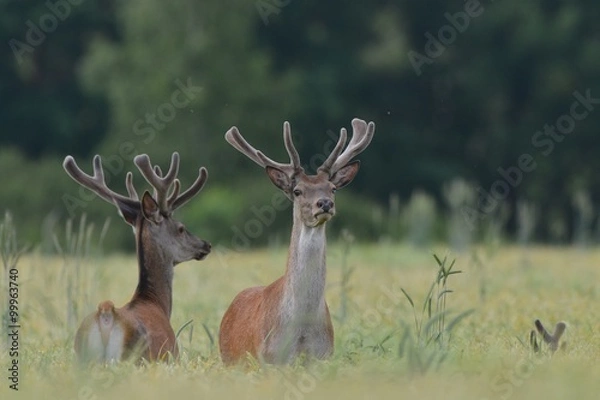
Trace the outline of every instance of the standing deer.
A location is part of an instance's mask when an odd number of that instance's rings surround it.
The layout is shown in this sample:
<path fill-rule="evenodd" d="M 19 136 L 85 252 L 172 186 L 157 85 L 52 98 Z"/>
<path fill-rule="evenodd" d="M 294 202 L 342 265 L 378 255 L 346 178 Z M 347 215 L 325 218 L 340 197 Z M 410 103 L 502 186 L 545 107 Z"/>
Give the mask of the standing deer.
<path fill-rule="evenodd" d="M 172 305 L 172 286 L 174 266 L 191 259 L 202 260 L 210 253 L 211 244 L 191 234 L 182 223 L 173 218 L 173 212 L 194 197 L 203 188 L 208 174 L 204 167 L 200 168 L 198 177 L 188 190 L 180 194 L 181 184 L 177 177 L 179 166 L 179 154 L 174 152 L 168 172 L 163 176 L 161 169 L 157 166 L 153 168 L 147 154 L 135 156 L 134 162 L 145 179 L 154 189 L 154 196 L 146 190 L 140 200 L 133 185 L 132 173 L 128 172 L 126 178 L 127 196 L 121 195 L 108 188 L 105 182 L 100 156 L 96 155 L 93 160 L 93 176 L 88 175 L 79 168 L 71 155 L 65 158 L 63 166 L 67 173 L 82 186 L 91 190 L 104 200 L 115 205 L 126 222 L 133 227 L 136 239 L 139 272 L 138 285 L 130 301 L 121 308 L 114 308 L 111 301 L 100 303 L 97 311 L 84 319 L 76 334 L 75 349 L 80 361 L 117 361 L 139 350 L 137 355 L 152 361 L 166 359 L 169 354 L 178 357 L 178 349 L 174 332 L 170 324 Z"/>
<path fill-rule="evenodd" d="M 338 142 L 329 156 L 318 169 L 316 175 L 307 175 L 301 166 L 299 154 L 293 145 L 289 122 L 283 124 L 283 139 L 290 158 L 289 165 L 275 162 L 253 147 L 243 138 L 236 127 L 232 127 L 225 135 L 226 140 L 240 152 L 265 169 L 269 178 L 293 203 L 293 224 L 285 274 L 274 282 L 267 286 L 248 288 L 237 295 L 224 315 L 220 326 L 219 343 L 222 360 L 226 364 L 233 364 L 245 358 L 249 354 L 268 363 L 290 363 L 301 354 L 320 359 L 328 358 L 333 352 L 333 328 L 325 296 L 326 266 L 326 223 L 335 215 L 334 192 L 351 182 L 359 168 L 359 161 L 350 161 L 370 144 L 376 125 L 354 118 L 352 138 L 346 149 L 347 132 L 343 127 Z"/>

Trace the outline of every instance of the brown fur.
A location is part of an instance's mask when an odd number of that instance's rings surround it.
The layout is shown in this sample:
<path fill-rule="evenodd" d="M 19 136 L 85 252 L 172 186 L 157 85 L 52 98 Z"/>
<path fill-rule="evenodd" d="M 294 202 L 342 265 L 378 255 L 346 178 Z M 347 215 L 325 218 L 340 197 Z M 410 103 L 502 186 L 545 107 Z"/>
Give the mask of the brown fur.
<path fill-rule="evenodd" d="M 335 215 L 334 192 L 351 182 L 359 168 L 359 162 L 350 160 L 368 146 L 374 134 L 375 125 L 358 119 L 352 119 L 353 137 L 346 148 L 347 133 L 345 129 L 341 129 L 339 141 L 328 157 L 314 175 L 307 175 L 301 165 L 299 155 L 293 144 L 290 125 L 285 121 L 283 129 L 284 143 L 290 159 L 290 164 L 275 162 L 253 147 L 243 138 L 236 127 L 232 127 L 225 135 L 226 140 L 240 152 L 265 169 L 270 180 L 293 201 L 293 224 L 285 275 L 269 285 L 244 290 L 236 296 L 224 315 L 220 326 L 219 345 L 222 359 L 225 364 L 232 364 L 243 360 L 248 355 L 270 363 L 291 363 L 301 354 L 321 359 L 329 357 L 333 353 L 334 337 L 333 327 L 325 297 L 326 263 L 326 223 Z"/>
<path fill-rule="evenodd" d="M 311 332 L 311 337 L 325 346 L 326 350 L 315 352 L 310 349 L 311 343 L 303 342 L 302 338 L 293 337 L 288 344 L 286 337 L 295 336 L 295 330 L 282 321 L 281 311 L 285 291 L 289 293 L 299 289 L 290 280 L 291 270 L 307 267 L 299 264 L 299 253 L 305 250 L 301 248 L 300 239 L 301 231 L 306 223 L 312 224 L 316 208 L 313 204 L 323 196 L 330 184 L 325 176 L 316 177 L 302 176 L 297 186 L 302 187 L 310 198 L 310 202 L 294 203 L 294 224 L 291 237 L 286 274 L 267 286 L 255 287 L 244 290 L 237 295 L 223 317 L 220 328 L 219 344 L 222 359 L 225 364 L 232 364 L 243 360 L 247 354 L 268 363 L 281 363 L 290 362 L 298 355 L 304 353 L 317 358 L 325 358 L 332 354 L 334 333 L 328 307 L 324 299 L 318 309 L 306 310 L 310 319 L 315 315 L 322 315 L 322 319 L 311 321 L 304 326 Z M 315 278 L 322 286 L 321 291 L 324 291 L 325 279 L 325 238 L 323 235 L 323 254 L 317 261 L 323 269 L 323 278 Z M 309 229 L 322 229 L 324 236 L 325 222 Z"/>
<path fill-rule="evenodd" d="M 269 337 L 272 333 L 281 329 L 277 311 L 281 301 L 285 276 L 281 277 L 270 285 L 245 289 L 237 295 L 223 317 L 220 328 L 219 346 L 222 359 L 226 365 L 234 364 L 244 359 L 248 354 L 255 358 L 270 363 L 278 363 L 278 355 L 264 350 L 269 345 Z M 334 331 L 327 304 L 325 304 L 326 319 L 322 327 L 333 350 Z M 324 354 L 323 359 L 331 354 Z M 299 349 L 300 354 L 304 349 Z"/>
<path fill-rule="evenodd" d="M 211 245 L 193 235 L 179 222 L 172 218 L 173 211 L 187 202 L 200 191 L 206 180 L 207 174 L 205 169 L 201 168 L 197 179 L 188 190 L 179 195 L 180 184 L 176 177 L 179 161 L 178 153 L 174 153 L 167 173 L 163 175 L 159 167 L 153 168 L 147 155 L 137 156 L 134 161 L 146 179 L 155 189 L 155 199 L 147 190 L 139 200 L 132 182 L 132 174 L 128 173 L 126 181 L 129 197 L 117 194 L 106 186 L 99 156 L 94 157 L 93 177 L 81 171 L 71 156 L 66 157 L 63 165 L 68 174 L 81 185 L 92 190 L 102 198 L 114 204 L 127 223 L 135 228 L 139 272 L 138 285 L 130 301 L 124 307 L 116 309 L 111 301 L 101 302 L 97 311 L 84 319 L 75 336 L 75 350 L 80 360 L 93 361 L 116 361 L 131 357 L 144 358 L 150 361 L 163 361 L 179 355 L 174 331 L 170 324 L 173 270 L 176 264 L 194 259 L 200 260 L 210 253 Z M 100 324 L 102 315 L 112 319 L 112 323 Z"/>

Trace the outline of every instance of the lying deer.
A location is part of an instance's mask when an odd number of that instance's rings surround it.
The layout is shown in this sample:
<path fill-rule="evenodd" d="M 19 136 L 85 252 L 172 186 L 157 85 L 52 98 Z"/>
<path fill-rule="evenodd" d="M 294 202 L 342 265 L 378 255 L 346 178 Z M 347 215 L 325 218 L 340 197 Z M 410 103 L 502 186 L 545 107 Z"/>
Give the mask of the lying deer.
<path fill-rule="evenodd" d="M 283 133 L 284 143 L 291 160 L 289 164 L 275 162 L 251 146 L 241 135 L 236 127 L 232 127 L 225 135 L 226 140 L 240 152 L 265 169 L 269 178 L 293 203 L 293 223 L 286 270 L 284 275 L 270 285 L 246 289 L 237 295 L 224 315 L 220 326 L 219 343 L 222 360 L 227 364 L 233 364 L 245 358 L 247 353 L 268 363 L 290 363 L 301 354 L 320 359 L 329 357 L 333 351 L 334 332 L 327 304 L 324 297 L 326 274 L 326 224 L 335 214 L 334 192 L 351 182 L 359 170 L 359 161 L 351 161 L 353 157 L 362 152 L 370 143 L 374 134 L 375 125 L 355 118 L 352 122 L 353 136 L 345 151 L 347 136 L 346 130 L 342 129 L 337 144 L 329 156 L 318 169 L 316 175 L 307 175 L 301 166 L 299 154 L 293 145 L 289 122 L 284 123 Z"/>
<path fill-rule="evenodd" d="M 198 177 L 188 190 L 180 194 L 181 184 L 177 178 L 179 163 L 179 153 L 173 153 L 169 169 L 164 177 L 158 165 L 153 168 L 147 155 L 136 155 L 134 162 L 146 180 L 154 189 L 154 196 L 146 190 L 140 200 L 132 182 L 132 173 L 128 172 L 126 179 L 128 196 L 121 195 L 109 189 L 106 185 L 100 157 L 96 155 L 93 160 L 93 176 L 88 175 L 79 168 L 71 155 L 65 158 L 63 166 L 67 173 L 82 186 L 91 190 L 104 200 L 114 204 L 125 221 L 133 227 L 136 239 L 139 270 L 138 285 L 130 301 L 121 308 L 115 308 L 111 301 L 100 303 L 97 311 L 84 319 L 76 334 L 75 341 L 75 350 L 80 361 L 112 362 L 120 360 L 135 354 L 149 360 L 165 360 L 169 354 L 177 358 L 178 349 L 174 332 L 171 325 L 173 267 L 181 262 L 204 259 L 211 251 L 211 244 L 191 234 L 182 223 L 173 218 L 173 212 L 198 194 L 206 182 L 207 172 L 205 168 L 200 168 Z"/>

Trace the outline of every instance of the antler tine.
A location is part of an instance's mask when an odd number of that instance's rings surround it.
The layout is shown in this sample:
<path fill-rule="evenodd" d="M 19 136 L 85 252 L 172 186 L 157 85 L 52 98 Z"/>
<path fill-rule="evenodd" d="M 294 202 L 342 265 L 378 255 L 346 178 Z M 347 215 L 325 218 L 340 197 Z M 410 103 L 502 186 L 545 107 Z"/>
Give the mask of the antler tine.
<path fill-rule="evenodd" d="M 566 329 L 566 325 L 563 321 L 556 324 L 555 329 L 553 334 L 550 334 L 543 325 L 540 320 L 535 320 L 535 324 L 536 328 L 544 340 L 548 345 L 551 351 L 556 351 L 558 348 L 560 339 Z"/>
<path fill-rule="evenodd" d="M 329 156 L 317 170 L 319 172 L 323 171 L 329 173 L 333 164 L 339 156 L 343 149 L 346 144 L 347 138 L 347 132 L 345 128 L 341 128 L 340 132 L 340 136 L 336 145 Z"/>
<path fill-rule="evenodd" d="M 72 156 L 67 156 L 63 163 L 63 167 L 69 176 L 79 184 L 91 190 L 104 200 L 113 204 L 117 201 L 133 206 L 138 206 L 139 202 L 131 194 L 129 186 L 133 189 L 133 185 L 126 182 L 128 186 L 128 190 L 130 197 L 123 196 L 109 189 L 106 184 L 100 156 L 96 155 L 93 159 L 93 176 L 91 176 L 82 171 L 77 164 Z"/>
<path fill-rule="evenodd" d="M 264 168 L 266 165 L 258 156 L 258 151 L 247 142 L 242 136 L 236 126 L 234 126 L 226 132 L 225 137 L 226 141 L 241 153 L 245 155 L 260 166 Z"/>
<path fill-rule="evenodd" d="M 154 171 L 158 177 L 163 177 L 163 174 L 161 168 L 157 165 L 154 166 Z M 158 199 L 159 194 L 156 188 L 154 188 L 153 191 L 153 197 L 156 199 Z"/>
<path fill-rule="evenodd" d="M 550 343 L 554 340 L 552 336 L 546 329 L 543 325 L 540 320 L 535 320 L 535 326 L 541 336 L 546 343 Z"/>
<path fill-rule="evenodd" d="M 126 176 L 126 185 L 128 193 L 130 197 L 131 198 L 135 200 L 139 200 L 139 197 L 135 188 L 133 184 L 133 176 L 132 172 L 129 171 Z"/>
<path fill-rule="evenodd" d="M 534 330 L 531 330 L 530 333 L 530 344 L 532 347 L 534 352 L 538 352 L 540 351 L 540 347 L 537 341 L 537 338 Z"/>
<path fill-rule="evenodd" d="M 555 327 L 555 328 L 554 332 L 552 336 L 553 340 L 550 346 L 551 350 L 554 351 L 558 350 L 559 346 L 560 339 L 564 333 L 566 329 L 566 324 L 563 322 L 558 322 Z M 563 343 L 564 347 L 565 343 Z"/>
<path fill-rule="evenodd" d="M 555 330 L 553 335 L 558 341 L 566 330 L 566 325 L 564 322 L 560 322 L 556 324 Z"/>
<path fill-rule="evenodd" d="M 302 169 L 300 161 L 300 157 L 298 152 L 293 143 L 290 124 L 288 121 L 285 121 L 283 125 L 283 131 L 284 143 L 289 156 L 290 157 L 291 165 L 296 171 Z"/>
<path fill-rule="evenodd" d="M 176 177 L 179 167 L 179 154 L 175 151 L 172 156 L 170 166 L 168 172 L 163 177 L 160 168 L 153 168 L 149 156 L 146 154 L 139 155 L 134 158 L 134 162 L 146 180 L 154 189 L 155 197 L 161 211 L 165 213 L 169 213 L 172 211 L 169 207 L 168 202 L 168 192 Z"/>
<path fill-rule="evenodd" d="M 293 144 L 291 137 L 291 133 L 288 121 L 284 122 L 284 143 L 291 161 L 289 164 L 280 163 L 273 160 L 260 151 L 251 146 L 243 137 L 235 126 L 231 128 L 226 132 L 225 137 L 226 141 L 232 145 L 237 150 L 249 158 L 260 166 L 264 168 L 268 166 L 280 169 L 291 175 L 301 170 L 299 155 Z"/>
<path fill-rule="evenodd" d="M 374 135 L 375 128 L 375 124 L 372 122 L 367 123 L 363 120 L 356 118 L 352 119 L 353 133 L 352 137 L 347 147 L 335 161 L 330 169 L 330 174 L 333 174 L 343 167 L 352 160 L 352 158 L 359 154 L 366 149 L 370 143 Z"/>
<path fill-rule="evenodd" d="M 166 182 L 172 183 L 175 179 L 178 173 L 179 169 L 179 161 L 180 161 L 178 152 L 173 152 L 169 169 L 163 179 Z M 162 176 L 162 172 L 158 166 L 158 170 Z"/>
<path fill-rule="evenodd" d="M 179 180 L 175 180 L 175 188 L 169 199 L 169 205 L 171 210 L 173 211 L 186 203 L 192 198 L 200 192 L 206 182 L 208 175 L 206 168 L 202 167 L 199 170 L 199 176 L 194 182 L 185 192 L 178 196 L 180 185 Z"/>
<path fill-rule="evenodd" d="M 168 206 L 169 204 L 169 208 L 171 208 L 171 205 L 179 195 L 181 187 L 181 183 L 179 179 L 175 179 L 173 183 L 173 187 L 170 194 L 169 195 L 167 201 Z"/>

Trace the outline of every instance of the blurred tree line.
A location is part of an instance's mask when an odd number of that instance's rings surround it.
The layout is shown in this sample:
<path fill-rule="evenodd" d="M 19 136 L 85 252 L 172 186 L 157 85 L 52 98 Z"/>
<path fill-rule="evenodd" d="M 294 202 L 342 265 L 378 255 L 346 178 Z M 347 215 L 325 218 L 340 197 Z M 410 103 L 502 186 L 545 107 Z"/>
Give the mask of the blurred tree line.
<path fill-rule="evenodd" d="M 362 169 L 354 183 L 338 195 L 340 211 L 332 226 L 333 234 L 346 227 L 361 239 L 401 238 L 427 220 L 432 238 L 445 239 L 453 222 L 467 226 L 473 235 L 498 220 L 505 235 L 516 238 L 524 225 L 520 204 L 537 210 L 527 236 L 541 241 L 569 241 L 582 229 L 597 229 L 600 188 L 597 128 L 600 115 L 600 3 L 590 0 L 559 1 L 475 0 L 382 1 L 356 2 L 303 0 L 155 1 L 50 0 L 46 2 L 4 0 L 0 2 L 0 41 L 4 43 L 0 65 L 0 166 L 3 172 L 0 208 L 12 210 L 26 241 L 48 243 L 49 232 L 60 228 L 60 221 L 86 213 L 93 222 L 116 216 L 111 206 L 84 193 L 65 174 L 60 165 L 66 153 L 74 155 L 82 168 L 90 172 L 92 154 L 102 154 L 112 187 L 124 191 L 124 177 L 136 153 L 148 153 L 154 162 L 166 165 L 172 151 L 180 151 L 182 162 L 180 173 L 184 186 L 193 180 L 201 164 L 209 169 L 209 182 L 203 192 L 182 211 L 181 219 L 197 234 L 230 247 L 260 244 L 286 236 L 292 213 L 279 211 L 273 220 L 264 208 L 277 192 L 257 167 L 223 141 L 224 132 L 235 124 L 251 143 L 276 159 L 286 160 L 281 134 L 283 120 L 290 120 L 294 139 L 306 163 L 325 150 L 354 116 L 377 122 L 374 143 L 361 155 Z M 122 223 L 114 224 L 106 245 L 131 249 L 130 231 Z M 262 234 L 243 233 L 248 220 L 259 219 L 265 226 Z M 450 190 L 459 177 L 467 190 Z"/>

